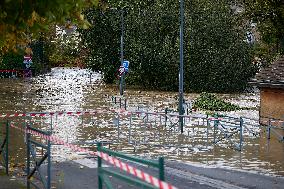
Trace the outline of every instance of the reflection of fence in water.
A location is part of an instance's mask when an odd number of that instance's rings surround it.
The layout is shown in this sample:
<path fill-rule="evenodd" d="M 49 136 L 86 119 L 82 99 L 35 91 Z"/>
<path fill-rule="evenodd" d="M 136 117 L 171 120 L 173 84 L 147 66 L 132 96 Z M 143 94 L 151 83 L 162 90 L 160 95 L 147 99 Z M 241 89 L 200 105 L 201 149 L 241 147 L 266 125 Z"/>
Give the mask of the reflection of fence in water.
<path fill-rule="evenodd" d="M 119 142 L 126 141 L 130 144 L 137 145 L 146 145 L 167 147 L 171 146 L 183 148 L 195 145 L 202 145 L 206 148 L 213 144 L 218 144 L 224 147 L 232 147 L 237 150 L 242 150 L 243 145 L 245 145 L 247 140 L 260 136 L 261 128 L 262 126 L 255 120 L 243 117 L 238 118 L 226 116 L 224 116 L 217 118 L 211 118 L 202 114 L 192 114 L 184 116 L 184 133 L 180 135 L 180 130 L 178 120 L 178 115 L 158 113 L 142 112 L 130 112 L 132 113 L 124 116 L 118 115 L 116 123 L 117 131 L 117 139 Z M 274 130 L 277 128 L 271 127 L 270 130 Z M 277 137 L 282 140 L 281 136 Z"/>
<path fill-rule="evenodd" d="M 88 147 L 95 148 L 96 142 L 101 141 L 113 144 L 113 147 L 127 143 L 135 149 L 140 145 L 161 148 L 173 147 L 178 148 L 193 148 L 197 146 L 202 150 L 212 149 L 212 145 L 219 145 L 226 148 L 231 147 L 240 151 L 243 145 L 252 138 L 258 137 L 262 129 L 257 120 L 250 119 L 245 117 L 237 118 L 226 116 L 216 117 L 212 117 L 202 114 L 191 114 L 183 116 L 184 122 L 184 132 L 180 134 L 179 119 L 178 114 L 136 111 L 122 111 L 122 112 L 111 110 L 96 110 L 94 114 L 74 114 L 70 115 L 66 113 L 62 114 L 54 114 L 47 116 L 36 116 L 29 118 L 35 127 L 47 130 L 51 128 L 54 135 L 59 137 L 72 144 L 79 144 Z M 73 153 L 67 151 L 65 152 L 60 145 L 53 145 L 53 157 L 62 156 L 62 153 Z M 276 128 L 270 126 L 271 136 L 276 136 L 273 132 Z M 283 135 L 278 137 L 282 140 Z M 25 118 L 17 118 L 18 120 Z"/>
<path fill-rule="evenodd" d="M 207 117 L 203 115 L 198 115 L 184 116 L 184 122 L 185 126 L 184 133 L 180 135 L 180 130 L 177 116 L 173 114 L 139 113 L 132 112 L 130 116 L 120 117 L 121 121 L 117 125 L 118 130 L 118 134 L 117 138 L 121 141 L 126 139 L 128 143 L 135 145 L 146 145 L 166 147 L 188 147 L 189 145 L 196 144 L 203 142 L 208 142 L 207 129 Z"/>

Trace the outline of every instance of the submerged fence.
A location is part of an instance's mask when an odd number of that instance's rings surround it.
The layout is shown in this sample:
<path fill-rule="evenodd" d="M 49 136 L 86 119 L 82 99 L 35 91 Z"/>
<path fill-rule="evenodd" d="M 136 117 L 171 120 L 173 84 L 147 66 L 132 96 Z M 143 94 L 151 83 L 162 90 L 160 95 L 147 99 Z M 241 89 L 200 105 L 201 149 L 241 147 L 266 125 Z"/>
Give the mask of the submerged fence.
<path fill-rule="evenodd" d="M 180 116 L 174 113 L 164 112 L 128 111 L 122 109 L 111 109 L 103 108 L 91 111 L 67 112 L 42 112 L 3 114 L 0 117 L 8 119 L 10 121 L 3 122 L 2 126 L 1 149 L 0 153 L 2 153 L 7 175 L 9 170 L 9 129 L 10 127 L 20 130 L 26 134 L 27 160 L 26 166 L 27 182 L 27 187 L 40 185 L 49 189 L 51 186 L 51 177 L 50 173 L 51 161 L 51 146 L 63 146 L 70 150 L 84 153 L 99 157 L 125 171 L 143 180 L 144 177 L 134 172 L 129 171 L 129 166 L 119 163 L 120 161 L 111 156 L 121 157 L 124 159 L 139 160 L 130 156 L 125 156 L 121 154 L 99 146 L 98 153 L 88 149 L 78 146 L 88 144 L 89 146 L 96 145 L 100 140 L 106 144 L 123 144 L 127 143 L 134 147 L 134 151 L 140 145 L 145 145 L 152 147 L 165 147 L 188 148 L 194 144 L 203 143 L 209 151 L 209 146 L 221 144 L 226 147 L 230 146 L 236 150 L 240 151 L 245 147 L 247 138 L 258 137 L 263 128 L 266 130 L 267 138 L 275 137 L 280 141 L 284 141 L 283 133 L 284 129 L 283 125 L 284 121 L 280 120 L 267 119 L 266 123 L 260 124 L 258 120 L 255 120 L 244 117 L 237 118 L 228 116 L 212 116 L 201 114 L 190 113 L 182 116 L 184 123 L 184 131 L 181 135 L 178 123 Z M 99 138 L 93 141 L 77 142 L 62 136 L 57 132 L 63 129 L 57 125 L 61 118 L 71 119 L 74 115 L 80 127 L 93 126 L 99 133 L 99 135 L 105 135 L 105 138 Z M 158 181 L 154 183 L 150 183 L 145 179 L 146 183 L 134 180 L 118 173 L 101 168 L 101 162 L 99 162 L 99 166 L 100 188 L 103 181 L 110 188 L 110 184 L 105 175 L 110 175 L 126 181 L 130 183 L 137 183 L 147 188 L 158 187 L 157 183 L 166 188 L 171 185 L 159 181 L 164 181 L 164 171 L 160 172 Z M 47 172 L 42 174 L 41 167 L 42 164 L 47 164 Z M 37 182 L 30 181 L 32 177 L 37 178 Z M 66 130 L 71 130 L 71 126 L 67 124 Z M 66 126 L 66 120 L 61 120 Z M 74 122 L 73 118 L 70 122 Z"/>
<path fill-rule="evenodd" d="M 8 176 L 9 172 L 9 146 L 10 128 L 10 122 L 8 121 L 4 122 L 0 122 L 1 126 L 0 128 L 2 132 L 1 131 L 0 140 L 0 157 L 1 155 L 3 161 L 0 163 L 4 166 L 5 170 L 5 172 Z M 0 158 L 1 160 L 1 157 Z"/>
<path fill-rule="evenodd" d="M 54 116 L 60 116 L 64 115 L 71 116 L 76 116 L 80 115 L 91 114 L 91 112 L 57 112 L 53 113 L 38 113 L 8 114 L 0 116 L 4 118 L 22 118 L 23 123 L 17 126 L 13 124 L 9 125 L 7 123 L 7 128 L 11 127 L 25 133 L 26 144 L 27 148 L 26 176 L 27 182 L 27 188 L 31 188 L 31 185 L 36 188 L 42 188 L 51 189 L 51 145 L 63 145 L 64 147 L 74 151 L 87 153 L 92 156 L 97 156 L 99 160 L 101 158 L 117 167 L 142 180 L 143 182 L 136 180 L 135 182 L 141 184 L 147 188 L 175 189 L 175 187 L 165 182 L 164 181 L 164 170 L 163 159 L 160 159 L 158 163 L 145 160 L 142 161 L 152 164 L 152 166 L 161 168 L 160 169 L 159 179 L 150 175 L 115 158 L 110 156 L 110 155 L 138 161 L 139 163 L 143 163 L 137 158 L 124 155 L 118 152 L 111 151 L 105 148 L 99 148 L 99 152 L 93 152 L 93 151 L 68 142 L 55 135 L 52 131 L 56 128 L 54 124 Z M 49 122 L 49 126 L 43 129 L 37 128 L 36 127 L 40 126 L 35 124 L 40 124 L 44 127 L 47 126 L 41 124 L 47 120 L 41 120 L 44 117 L 50 118 Z M 119 175 L 118 177 L 132 183 L 133 179 L 131 177 Z M 45 163 L 47 166 L 47 171 L 45 174 L 41 170 L 41 166 Z M 100 169 L 105 174 L 115 175 L 113 171 L 108 171 Z M 106 111 L 102 110 L 100 111 L 93 111 L 92 114 L 98 114 Z"/>

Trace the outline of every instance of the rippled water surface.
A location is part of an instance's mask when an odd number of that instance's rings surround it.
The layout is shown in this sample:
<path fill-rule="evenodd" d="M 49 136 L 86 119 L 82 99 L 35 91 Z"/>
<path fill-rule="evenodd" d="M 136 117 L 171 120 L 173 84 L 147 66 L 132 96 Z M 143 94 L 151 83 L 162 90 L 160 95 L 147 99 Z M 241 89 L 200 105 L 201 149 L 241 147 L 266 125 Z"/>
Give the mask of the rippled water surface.
<path fill-rule="evenodd" d="M 111 102 L 111 96 L 117 95 L 118 91 L 117 86 L 107 86 L 101 83 L 101 75 L 83 69 L 75 68 L 54 68 L 49 74 L 29 79 L 0 79 L 0 105 L 2 114 L 12 113 L 33 112 L 86 111 L 95 110 L 99 112 L 95 115 L 73 116 L 66 115 L 47 117 L 40 117 L 32 118 L 31 122 L 37 127 L 45 129 L 52 128 L 53 134 L 67 142 L 95 150 L 95 141 L 107 141 L 111 143 L 110 148 L 148 157 L 164 156 L 168 159 L 179 160 L 200 165 L 219 167 L 226 167 L 257 172 L 264 174 L 284 176 L 284 143 L 279 142 L 274 136 L 270 140 L 266 140 L 266 133 L 263 128 L 251 128 L 261 136 L 254 136 L 244 132 L 243 152 L 236 151 L 233 145 L 226 139 L 213 146 L 213 129 L 207 130 L 206 121 L 199 116 L 195 118 L 185 119 L 185 132 L 181 135 L 175 124 L 165 130 L 165 120 L 163 116 L 152 115 L 147 118 L 143 115 L 118 115 L 107 110 L 118 106 Z M 166 107 L 175 108 L 177 104 L 177 93 L 171 92 L 143 91 L 132 89 L 125 92 L 128 110 L 141 110 L 155 112 L 163 112 Z M 254 93 L 235 95 L 220 95 L 225 99 L 242 106 L 251 107 L 253 109 L 235 112 L 226 112 L 232 116 L 243 116 L 258 119 L 259 93 Z M 12 162 L 19 164 L 24 162 L 25 154 L 24 133 L 11 127 L 11 142 Z M 63 161 L 67 159 L 78 159 L 83 158 L 87 155 L 79 151 L 75 153 L 68 148 L 61 145 L 52 145 L 52 156 L 54 161 Z M 14 126 L 23 127 L 24 118 L 9 118 Z M 185 94 L 186 101 L 196 98 L 199 94 Z M 232 137 L 233 142 L 237 144 L 240 136 L 237 134 Z M 178 119 L 173 117 L 171 121 L 175 123 Z"/>

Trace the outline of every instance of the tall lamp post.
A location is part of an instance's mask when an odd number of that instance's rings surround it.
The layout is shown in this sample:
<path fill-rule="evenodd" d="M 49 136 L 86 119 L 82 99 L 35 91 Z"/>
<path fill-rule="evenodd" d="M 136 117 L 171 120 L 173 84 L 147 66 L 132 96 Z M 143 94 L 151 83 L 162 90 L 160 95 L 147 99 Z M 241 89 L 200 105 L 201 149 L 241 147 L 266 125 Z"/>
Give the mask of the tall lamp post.
<path fill-rule="evenodd" d="M 121 54 L 121 66 L 123 66 L 124 57 L 123 46 L 124 40 L 123 42 L 124 38 L 124 10 L 122 7 L 121 12 L 121 39 L 120 44 L 121 42 L 120 46 Z M 120 91 L 120 95 L 123 95 L 124 91 L 124 83 L 125 71 L 120 78 L 120 82 L 119 87 Z"/>
<path fill-rule="evenodd" d="M 183 92 L 184 92 L 184 54 L 183 49 L 184 23 L 184 0 L 180 0 L 180 60 L 179 77 L 179 124 L 181 132 L 182 134 L 183 132 L 183 128 L 184 122 L 183 124 L 183 119 L 182 115 L 184 114 L 184 110 L 183 106 L 184 96 Z"/>

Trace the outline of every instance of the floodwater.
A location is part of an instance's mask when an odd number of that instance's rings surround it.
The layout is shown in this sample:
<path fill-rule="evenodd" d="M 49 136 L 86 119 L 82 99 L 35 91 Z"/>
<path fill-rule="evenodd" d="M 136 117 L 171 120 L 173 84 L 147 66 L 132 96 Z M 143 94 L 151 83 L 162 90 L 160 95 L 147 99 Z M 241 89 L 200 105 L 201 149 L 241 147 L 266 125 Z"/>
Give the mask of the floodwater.
<path fill-rule="evenodd" d="M 216 134 L 217 139 L 224 139 L 213 145 L 213 130 L 207 128 L 206 122 L 202 117 L 202 112 L 193 113 L 191 118 L 185 119 L 184 133 L 181 134 L 176 124 L 177 117 L 167 117 L 167 123 L 164 116 L 150 115 L 146 118 L 146 114 L 118 115 L 110 111 L 110 108 L 120 108 L 111 100 L 111 96 L 117 95 L 119 89 L 115 86 L 107 86 L 102 83 L 100 74 L 77 68 L 53 68 L 49 74 L 29 79 L 0 79 L 0 98 L 1 114 L 8 114 L 30 112 L 37 112 L 98 111 L 95 115 L 74 116 L 66 115 L 61 115 L 49 117 L 37 117 L 29 120 L 34 126 L 45 130 L 52 129 L 53 135 L 69 143 L 78 145 L 83 148 L 94 150 L 96 141 L 108 141 L 110 148 L 145 157 L 152 158 L 163 156 L 170 160 L 178 160 L 199 166 L 220 167 L 255 172 L 268 175 L 279 176 L 284 176 L 284 143 L 279 141 L 272 135 L 271 139 L 267 140 L 265 129 L 253 126 L 249 128 L 260 135 L 255 136 L 245 131 L 243 135 L 243 148 L 241 152 L 233 148 L 239 144 L 239 134 L 234 134 L 228 141 L 220 132 Z M 177 108 L 177 93 L 171 92 L 143 91 L 136 89 L 128 90 L 124 93 L 127 100 L 127 109 L 131 111 L 140 110 L 152 112 L 164 112 L 166 107 Z M 231 116 L 243 116 L 254 119 L 258 119 L 259 94 L 257 92 L 248 94 L 220 95 L 222 98 L 245 107 L 251 107 L 251 110 L 247 110 L 225 113 Z M 26 152 L 24 133 L 11 127 L 10 137 L 11 169 L 23 166 Z M 52 148 L 52 157 L 53 161 L 75 160 L 84 158 L 89 155 L 82 152 L 74 152 L 66 146 L 54 144 Z M 13 125 L 19 128 L 23 127 L 23 123 L 29 119 L 20 118 L 9 118 Z M 186 101 L 193 100 L 199 94 L 185 94 Z M 257 121 L 249 120 L 252 125 L 257 125 Z M 6 118 L 1 118 L 3 127 Z M 278 131 L 283 135 L 284 131 Z"/>

